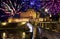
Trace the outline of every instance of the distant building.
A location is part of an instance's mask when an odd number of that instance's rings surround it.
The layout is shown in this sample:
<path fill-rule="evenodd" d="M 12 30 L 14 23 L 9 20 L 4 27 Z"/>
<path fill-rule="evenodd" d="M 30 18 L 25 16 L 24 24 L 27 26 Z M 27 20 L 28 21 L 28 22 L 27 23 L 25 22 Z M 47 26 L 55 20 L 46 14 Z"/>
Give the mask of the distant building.
<path fill-rule="evenodd" d="M 25 12 L 22 12 L 20 15 L 21 18 L 36 18 L 36 11 L 35 13 L 34 9 L 29 9 Z"/>

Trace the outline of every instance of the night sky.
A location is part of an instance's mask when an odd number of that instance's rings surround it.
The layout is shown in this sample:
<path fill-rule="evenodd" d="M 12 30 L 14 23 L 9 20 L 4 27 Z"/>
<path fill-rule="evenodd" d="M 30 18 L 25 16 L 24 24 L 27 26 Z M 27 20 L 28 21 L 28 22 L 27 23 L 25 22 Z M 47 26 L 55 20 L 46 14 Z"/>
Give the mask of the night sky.
<path fill-rule="evenodd" d="M 17 13 L 19 13 L 19 12 L 24 12 L 26 11 L 30 8 L 34 9 L 36 11 L 40 12 L 42 14 L 42 16 L 46 15 L 45 13 L 48 13 L 48 14 L 53 14 L 55 17 L 58 17 L 58 14 L 60 12 L 60 1 L 59 0 L 45 0 L 45 1 L 44 0 L 0 0 L 0 7 L 1 9 L 0 9 L 0 20 L 2 20 L 2 21 L 8 19 L 9 17 L 19 17 Z M 45 9 L 48 9 L 48 12 L 45 12 Z M 10 12 L 13 11 L 13 14 L 12 13 L 9 13 L 7 14 L 7 12 Z M 4 10 L 2 10 L 3 8 Z M 7 7 L 7 8 L 6 8 Z M 6 10 L 7 10 L 7 11 Z M 11 14 L 12 14 L 12 15 Z M 13 16 L 14 15 L 14 16 Z"/>

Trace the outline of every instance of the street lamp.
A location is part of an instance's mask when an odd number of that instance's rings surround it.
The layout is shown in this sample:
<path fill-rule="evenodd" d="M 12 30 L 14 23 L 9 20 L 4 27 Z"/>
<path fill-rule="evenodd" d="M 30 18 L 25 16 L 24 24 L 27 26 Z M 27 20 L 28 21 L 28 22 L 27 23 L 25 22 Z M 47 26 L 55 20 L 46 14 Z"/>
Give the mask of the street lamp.
<path fill-rule="evenodd" d="M 48 12 L 48 9 L 45 9 L 45 12 Z"/>
<path fill-rule="evenodd" d="M 5 22 L 0 23 L 4 26 L 8 24 Z"/>

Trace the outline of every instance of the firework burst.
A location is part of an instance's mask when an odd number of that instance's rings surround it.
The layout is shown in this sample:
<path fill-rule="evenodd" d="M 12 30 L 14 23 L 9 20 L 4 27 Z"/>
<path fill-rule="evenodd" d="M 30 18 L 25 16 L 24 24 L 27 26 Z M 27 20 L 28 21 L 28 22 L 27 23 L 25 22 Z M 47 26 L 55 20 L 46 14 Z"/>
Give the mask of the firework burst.
<path fill-rule="evenodd" d="M 16 14 L 19 14 L 21 12 L 19 11 L 21 7 L 20 4 L 15 3 L 17 2 L 17 0 L 11 1 L 13 0 L 8 0 L 2 1 L 4 0 L 1 1 L 1 5 L 2 9 L 1 7 L 0 10 L 2 10 L 7 14 L 9 14 L 13 16 Z"/>
<path fill-rule="evenodd" d="M 50 0 L 48 1 L 41 1 L 41 7 L 44 9 L 48 9 L 49 13 L 53 13 L 56 14 L 56 13 L 60 12 L 60 0 Z"/>

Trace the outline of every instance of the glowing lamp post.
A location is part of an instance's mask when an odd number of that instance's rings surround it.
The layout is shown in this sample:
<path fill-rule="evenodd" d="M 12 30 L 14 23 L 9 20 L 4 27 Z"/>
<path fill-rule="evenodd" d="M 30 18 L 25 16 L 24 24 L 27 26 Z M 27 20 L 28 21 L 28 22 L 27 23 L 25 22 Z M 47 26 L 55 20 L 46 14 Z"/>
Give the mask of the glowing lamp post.
<path fill-rule="evenodd" d="M 48 12 L 48 9 L 45 9 L 45 12 Z"/>
<path fill-rule="evenodd" d="M 5 39 L 6 39 L 6 35 L 5 31 L 2 35 L 2 38 Z"/>

